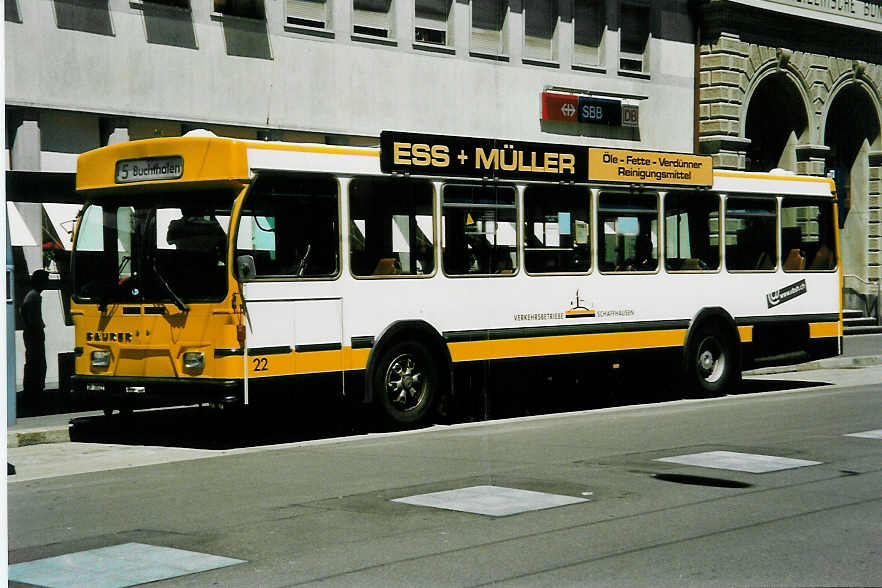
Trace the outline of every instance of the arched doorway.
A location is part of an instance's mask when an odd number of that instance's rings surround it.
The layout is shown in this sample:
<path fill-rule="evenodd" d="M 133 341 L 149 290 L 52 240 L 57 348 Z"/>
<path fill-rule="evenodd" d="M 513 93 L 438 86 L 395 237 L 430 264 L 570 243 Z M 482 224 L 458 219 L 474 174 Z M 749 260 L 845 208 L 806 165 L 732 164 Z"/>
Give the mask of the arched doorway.
<path fill-rule="evenodd" d="M 747 159 L 746 166 L 749 171 L 767 171 L 778 167 L 796 171 L 796 147 L 807 132 L 809 127 L 804 100 L 798 89 L 784 72 L 769 74 L 760 82 L 750 97 L 744 126 L 746 138 L 751 141 L 747 151 Z"/>
<path fill-rule="evenodd" d="M 830 147 L 826 168 L 835 179 L 839 201 L 839 212 L 843 273 L 866 279 L 868 266 L 869 196 L 869 153 L 880 148 L 880 121 L 872 96 L 861 83 L 855 81 L 836 93 L 830 104 L 824 127 L 824 144 Z M 861 289 L 861 284 L 846 282 L 846 297 L 850 289 Z"/>

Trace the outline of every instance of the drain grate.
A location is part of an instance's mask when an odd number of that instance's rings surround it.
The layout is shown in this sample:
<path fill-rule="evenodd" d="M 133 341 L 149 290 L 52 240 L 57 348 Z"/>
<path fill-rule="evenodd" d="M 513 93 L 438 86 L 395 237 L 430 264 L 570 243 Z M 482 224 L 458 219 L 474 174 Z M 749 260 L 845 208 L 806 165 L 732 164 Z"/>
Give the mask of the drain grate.
<path fill-rule="evenodd" d="M 234 565 L 245 562 L 241 560 L 177 549 L 137 543 L 128 543 L 118 545 L 9 565 L 9 580 L 48 587 L 88 586 L 92 588 L 126 587 Z"/>
<path fill-rule="evenodd" d="M 484 485 L 394 499 L 395 502 L 498 517 L 580 503 L 590 502 L 584 498 Z"/>
<path fill-rule="evenodd" d="M 820 465 L 822 462 L 795 459 L 775 456 L 751 454 L 726 451 L 711 451 L 707 452 L 656 459 L 656 461 L 711 468 L 746 472 L 751 473 L 767 473 L 782 470 L 816 465 Z"/>

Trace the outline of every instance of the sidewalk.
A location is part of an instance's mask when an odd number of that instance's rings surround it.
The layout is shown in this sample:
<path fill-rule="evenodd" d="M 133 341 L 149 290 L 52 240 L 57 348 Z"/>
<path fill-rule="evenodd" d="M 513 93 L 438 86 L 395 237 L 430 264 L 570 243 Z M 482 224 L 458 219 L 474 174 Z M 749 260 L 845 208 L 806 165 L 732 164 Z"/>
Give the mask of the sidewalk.
<path fill-rule="evenodd" d="M 13 448 L 39 444 L 70 442 L 69 423 L 74 419 L 84 417 L 95 417 L 104 415 L 102 411 L 82 412 L 18 418 L 15 424 L 7 429 L 7 448 Z M 851 357 L 843 356 L 793 365 L 763 368 L 746 371 L 744 376 L 800 372 L 823 369 L 854 369 L 882 365 L 882 355 L 868 355 Z"/>

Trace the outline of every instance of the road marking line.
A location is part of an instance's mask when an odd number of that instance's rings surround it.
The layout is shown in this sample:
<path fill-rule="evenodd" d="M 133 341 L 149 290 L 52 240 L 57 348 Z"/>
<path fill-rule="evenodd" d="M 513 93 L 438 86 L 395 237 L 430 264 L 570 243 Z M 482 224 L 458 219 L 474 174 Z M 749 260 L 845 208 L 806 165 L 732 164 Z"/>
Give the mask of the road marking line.
<path fill-rule="evenodd" d="M 876 439 L 882 439 L 882 429 L 875 430 L 867 431 L 863 432 L 853 433 L 845 435 L 851 437 L 867 438 Z"/>

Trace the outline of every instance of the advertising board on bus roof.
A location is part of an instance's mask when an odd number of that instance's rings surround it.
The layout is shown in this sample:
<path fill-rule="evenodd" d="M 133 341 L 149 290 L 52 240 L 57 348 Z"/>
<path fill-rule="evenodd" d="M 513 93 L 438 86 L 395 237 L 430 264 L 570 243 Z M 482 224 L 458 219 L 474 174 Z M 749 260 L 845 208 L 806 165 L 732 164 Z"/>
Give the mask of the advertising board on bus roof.
<path fill-rule="evenodd" d="M 671 185 L 710 187 L 713 183 L 712 157 L 675 153 L 649 152 L 483 138 L 478 138 L 383 131 L 381 135 L 380 160 L 381 172 L 432 176 L 578 182 L 594 181 L 608 183 Z"/>
<path fill-rule="evenodd" d="M 713 183 L 713 173 L 712 158 L 708 156 L 698 156 L 687 154 L 634 151 L 617 149 L 593 148 L 589 149 L 589 180 L 606 182 L 629 183 L 646 183 L 666 185 L 686 185 L 700 187 L 710 187 Z"/>

